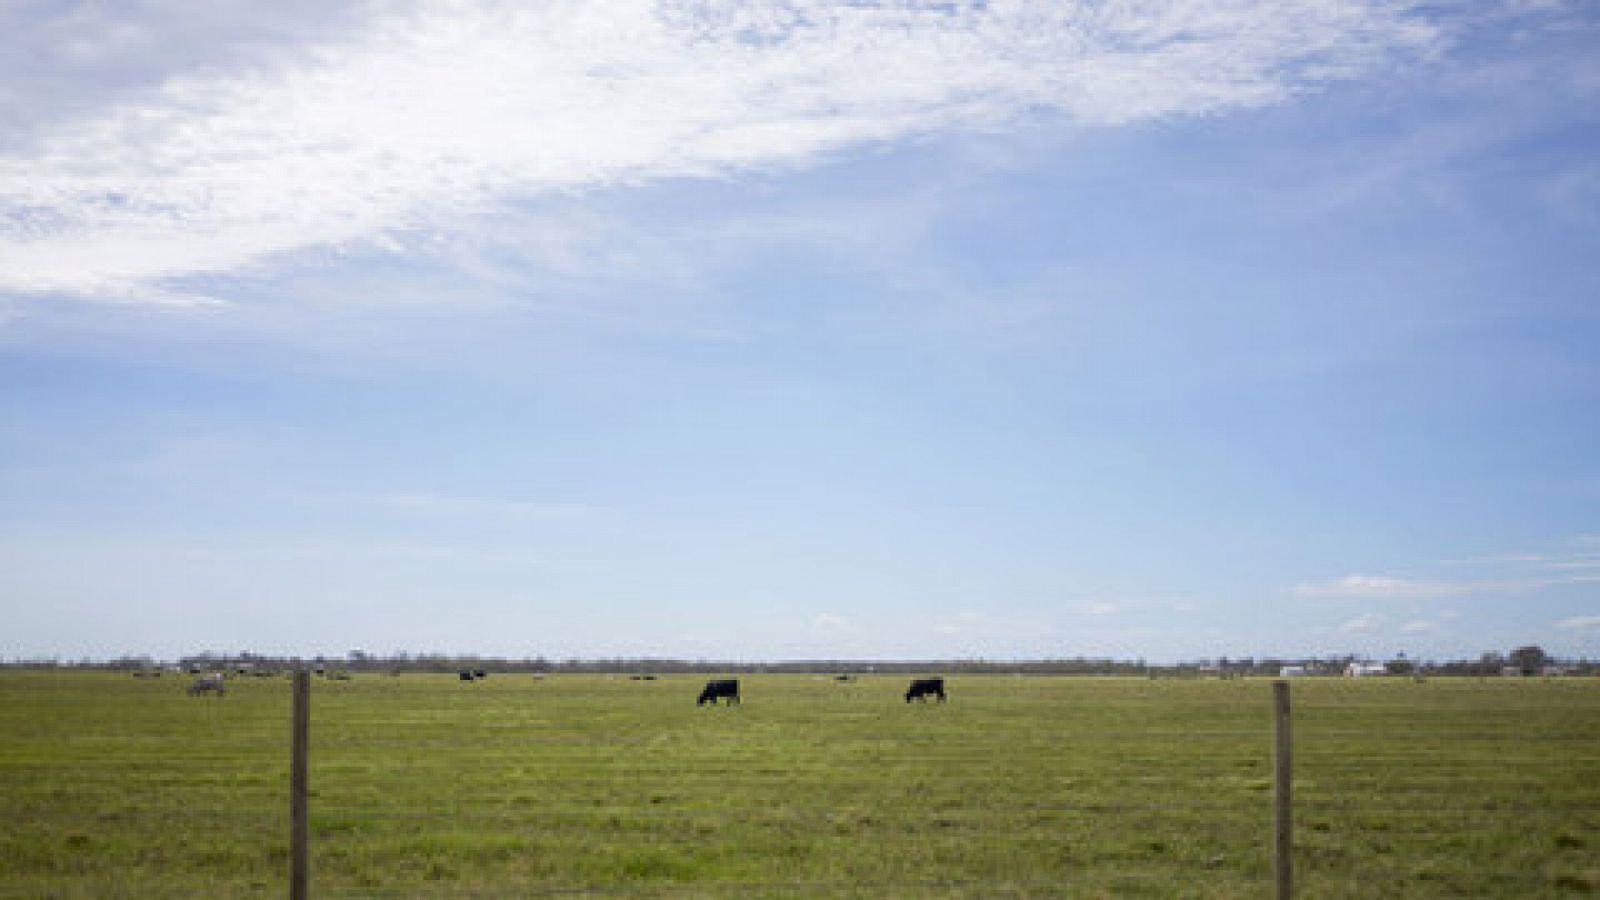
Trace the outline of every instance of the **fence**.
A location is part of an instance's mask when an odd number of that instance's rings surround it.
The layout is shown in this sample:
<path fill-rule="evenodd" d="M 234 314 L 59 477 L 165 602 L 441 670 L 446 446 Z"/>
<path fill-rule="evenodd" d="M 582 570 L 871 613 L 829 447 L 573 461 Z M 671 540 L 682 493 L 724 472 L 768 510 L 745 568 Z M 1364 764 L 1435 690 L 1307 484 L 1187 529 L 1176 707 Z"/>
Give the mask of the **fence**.
<path fill-rule="evenodd" d="M 750 680 L 741 708 L 696 709 L 689 677 L 645 683 L 577 676 L 566 683 L 496 676 L 477 686 L 418 675 L 325 683 L 296 679 L 286 735 L 283 680 L 242 683 L 225 698 L 177 699 L 179 685 L 138 685 L 142 705 L 123 740 L 106 709 L 74 719 L 99 690 L 39 698 L 51 714 L 0 740 L 0 777 L 20 772 L 24 738 L 52 751 L 25 766 L 37 779 L 7 781 L 0 892 L 20 896 L 103 896 L 113 861 L 125 866 L 126 896 L 140 896 L 159 872 L 170 896 L 206 894 L 281 896 L 286 873 L 292 896 L 633 896 L 1054 896 L 1152 892 L 1177 884 L 1197 895 L 1368 896 L 1379 879 L 1390 896 L 1557 895 L 1596 884 L 1593 840 L 1600 818 L 1600 683 L 1295 682 L 1294 736 L 1286 730 L 1288 689 L 1255 681 L 1164 683 L 1135 680 L 991 677 L 953 680 L 949 705 L 900 703 L 901 678 L 840 685 L 790 676 Z M 283 826 L 285 774 L 291 787 L 289 841 Z M 146 785 L 114 799 L 115 783 Z M 82 798 L 82 825 L 66 812 Z"/>

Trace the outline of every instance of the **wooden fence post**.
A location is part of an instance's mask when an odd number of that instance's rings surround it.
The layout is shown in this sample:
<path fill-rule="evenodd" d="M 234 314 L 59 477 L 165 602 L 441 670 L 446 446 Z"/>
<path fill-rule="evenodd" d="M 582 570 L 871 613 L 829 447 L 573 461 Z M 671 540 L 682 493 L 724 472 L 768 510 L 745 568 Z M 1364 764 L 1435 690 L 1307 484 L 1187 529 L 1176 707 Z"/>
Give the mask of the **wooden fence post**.
<path fill-rule="evenodd" d="M 1292 748 L 1289 682 L 1280 680 L 1273 682 L 1275 751 L 1274 756 L 1274 864 L 1277 900 L 1290 900 L 1292 893 Z"/>
<path fill-rule="evenodd" d="M 308 896 L 308 772 L 310 673 L 301 669 L 293 674 L 293 687 L 290 792 L 290 900 L 305 900 Z"/>

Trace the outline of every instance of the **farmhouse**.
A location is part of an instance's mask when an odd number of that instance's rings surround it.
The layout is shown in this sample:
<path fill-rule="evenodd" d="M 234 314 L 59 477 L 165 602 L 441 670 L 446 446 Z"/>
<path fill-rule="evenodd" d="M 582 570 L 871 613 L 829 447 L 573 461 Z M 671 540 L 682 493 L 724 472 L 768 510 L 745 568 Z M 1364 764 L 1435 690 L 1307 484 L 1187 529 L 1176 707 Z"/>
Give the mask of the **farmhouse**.
<path fill-rule="evenodd" d="M 1311 674 L 1305 666 L 1301 665 L 1288 665 L 1280 667 L 1278 675 L 1283 678 L 1296 677 L 1303 677 Z"/>
<path fill-rule="evenodd" d="M 1352 662 L 1346 667 L 1345 676 L 1352 677 L 1380 676 L 1388 674 L 1387 668 L 1382 664 L 1366 662 Z"/>

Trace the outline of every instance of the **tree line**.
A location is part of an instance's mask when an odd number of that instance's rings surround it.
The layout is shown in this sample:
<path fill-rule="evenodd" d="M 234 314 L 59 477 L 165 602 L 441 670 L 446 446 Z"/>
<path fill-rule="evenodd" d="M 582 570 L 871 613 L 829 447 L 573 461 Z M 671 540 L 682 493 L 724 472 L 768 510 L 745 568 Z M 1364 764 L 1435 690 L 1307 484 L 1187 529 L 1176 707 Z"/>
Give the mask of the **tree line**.
<path fill-rule="evenodd" d="M 477 670 L 507 673 L 640 674 L 913 674 L 918 673 L 1142 676 L 1157 677 L 1219 677 L 1277 676 L 1284 667 L 1299 667 L 1309 674 L 1342 674 L 1351 663 L 1371 662 L 1369 657 L 1351 654 L 1316 657 L 1214 657 L 1173 664 L 1091 657 L 1071 657 L 1024 660 L 957 659 L 887 660 L 822 659 L 777 661 L 706 660 L 663 657 L 613 657 L 552 659 L 540 656 L 518 658 L 438 653 L 371 654 L 357 649 L 342 656 L 283 656 L 248 652 L 232 653 L 203 652 L 165 660 L 146 655 L 124 655 L 107 659 L 41 657 L 0 660 L 3 668 L 78 668 L 139 671 L 165 668 L 267 672 L 307 669 L 356 673 L 443 673 Z M 1556 659 L 1534 644 L 1503 652 L 1485 652 L 1476 658 L 1441 661 L 1409 659 L 1402 655 L 1381 662 L 1388 675 L 1477 676 L 1516 674 L 1537 675 L 1554 666 L 1572 675 L 1600 675 L 1600 665 L 1588 659 Z"/>

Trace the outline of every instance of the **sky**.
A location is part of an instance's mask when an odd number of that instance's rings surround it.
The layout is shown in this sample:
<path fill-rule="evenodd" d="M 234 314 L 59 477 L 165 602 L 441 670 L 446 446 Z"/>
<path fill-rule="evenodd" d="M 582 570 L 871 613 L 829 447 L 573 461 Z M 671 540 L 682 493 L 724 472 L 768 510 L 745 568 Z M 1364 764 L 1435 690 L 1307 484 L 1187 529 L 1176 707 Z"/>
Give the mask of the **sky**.
<path fill-rule="evenodd" d="M 580 0 L 345 3 L 14 0 L 0 4 L 0 658 L 432 652 L 545 657 L 672 656 L 707 659 L 1358 656 L 1446 659 L 1537 644 L 1558 655 L 1600 657 L 1600 10 L 1585 0 L 849 0 Z"/>

